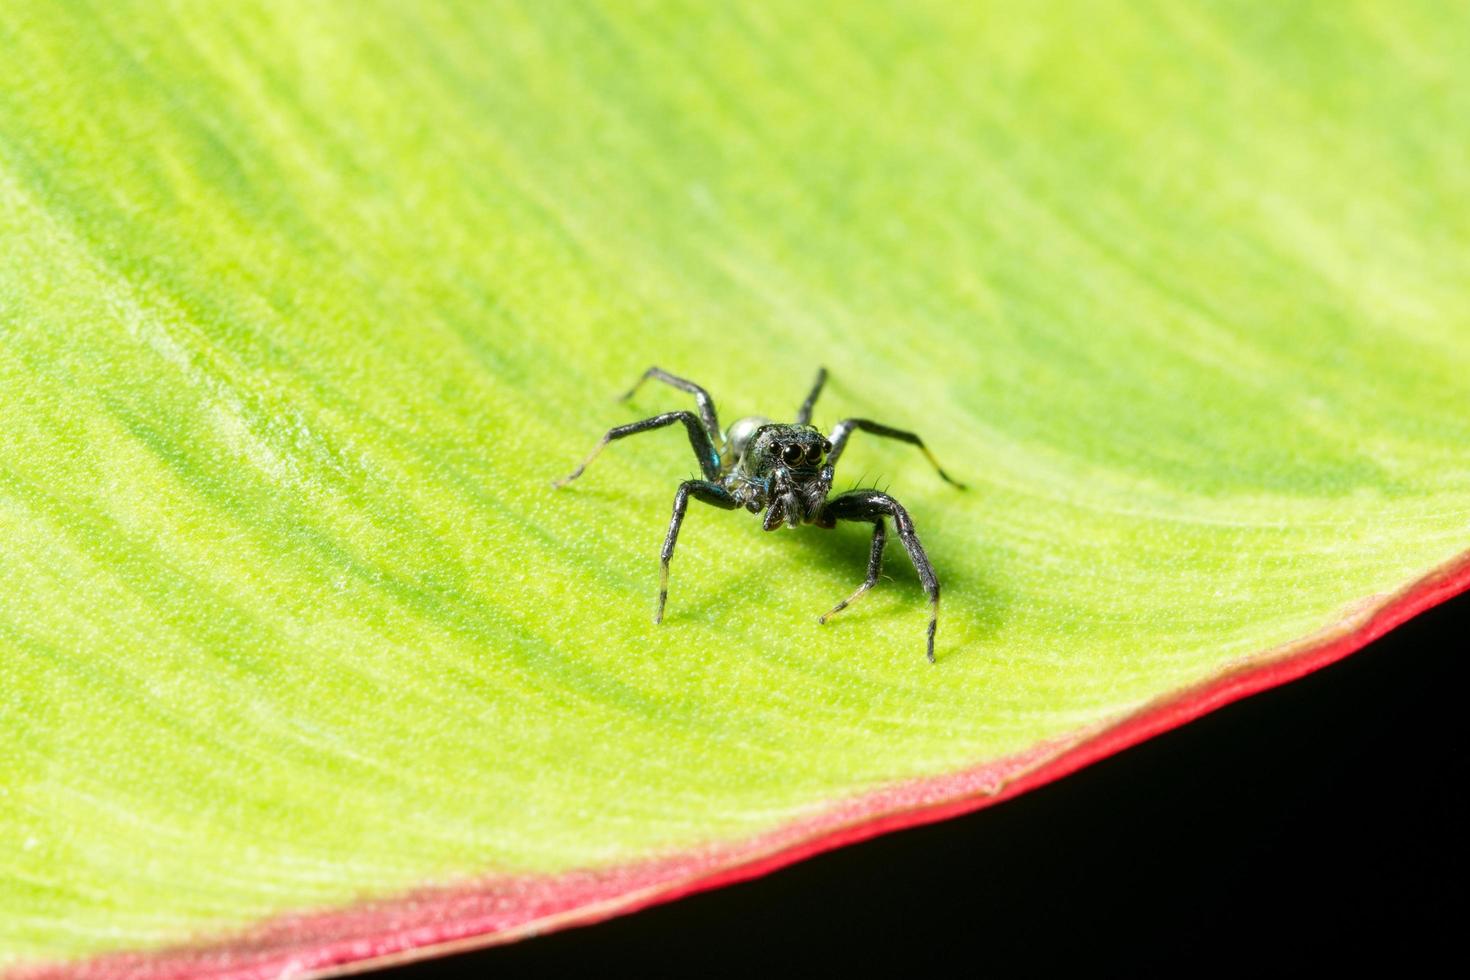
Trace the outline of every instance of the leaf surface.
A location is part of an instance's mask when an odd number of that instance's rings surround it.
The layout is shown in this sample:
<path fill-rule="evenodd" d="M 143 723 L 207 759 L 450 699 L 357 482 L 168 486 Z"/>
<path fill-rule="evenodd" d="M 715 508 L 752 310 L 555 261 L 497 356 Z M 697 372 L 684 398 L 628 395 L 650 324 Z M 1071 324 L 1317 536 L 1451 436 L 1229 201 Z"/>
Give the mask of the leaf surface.
<path fill-rule="evenodd" d="M 251 3 L 229 6 L 59 3 L 0 11 L 0 54 L 12 69 L 0 106 L 0 967 L 91 962 L 99 973 L 306 970 L 582 921 L 773 867 L 819 848 L 984 804 L 1348 652 L 1416 610 L 1465 587 L 1470 515 L 1470 11 L 1450 3 L 761 4 Z M 666 622 L 651 626 L 658 556 L 675 486 L 697 468 L 676 428 L 615 444 L 566 490 L 550 490 L 609 426 L 692 404 L 684 393 L 646 385 L 629 406 L 612 399 L 654 362 L 712 391 L 724 419 L 793 414 L 820 363 L 833 374 L 814 421 L 863 416 L 919 432 L 968 492 L 945 486 L 913 448 L 857 435 L 837 486 L 880 483 L 907 505 L 944 586 L 935 667 L 923 660 L 924 594 L 895 541 L 879 588 L 824 627 L 815 618 L 862 581 L 865 529 L 764 534 L 751 517 L 692 504 L 674 562 Z"/>

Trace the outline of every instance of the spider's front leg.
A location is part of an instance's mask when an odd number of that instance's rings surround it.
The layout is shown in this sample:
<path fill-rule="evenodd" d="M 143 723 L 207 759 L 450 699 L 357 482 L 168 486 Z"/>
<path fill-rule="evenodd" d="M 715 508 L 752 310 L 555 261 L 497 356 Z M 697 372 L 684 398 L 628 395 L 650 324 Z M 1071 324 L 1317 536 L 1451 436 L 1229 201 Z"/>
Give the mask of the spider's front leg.
<path fill-rule="evenodd" d="M 818 623 L 822 624 L 860 598 L 876 584 L 881 572 L 883 552 L 886 544 L 886 534 L 884 521 L 880 519 L 875 522 L 866 577 L 863 583 L 847 598 L 840 602 L 828 612 L 819 618 Z"/>
<path fill-rule="evenodd" d="M 677 411 L 662 414 L 657 416 L 611 429 L 606 433 L 581 464 L 567 476 L 552 482 L 553 488 L 558 488 L 577 478 L 609 442 L 632 435 L 664 427 L 676 423 L 683 423 L 688 431 L 690 442 L 706 480 L 718 480 L 720 468 L 720 458 L 700 420 L 688 411 Z"/>
<path fill-rule="evenodd" d="M 700 480 L 689 480 L 682 483 L 676 492 L 671 520 L 660 555 L 660 586 L 656 611 L 654 619 L 655 624 L 661 623 L 667 596 L 669 575 L 669 564 L 673 554 L 680 529 L 687 509 L 688 499 L 692 496 L 701 501 L 727 510 L 738 509 L 741 505 L 730 493 L 717 483 Z"/>
<path fill-rule="evenodd" d="M 854 490 L 829 498 L 816 522 L 829 529 L 839 520 L 870 522 L 877 525 L 869 566 L 869 580 L 875 580 L 882 549 L 882 521 L 890 517 L 901 542 L 907 552 L 930 601 L 931 610 L 927 633 L 927 657 L 932 664 L 935 660 L 934 647 L 940 590 L 936 574 L 918 538 L 909 514 L 895 499 L 885 493 L 869 490 Z M 870 584 L 866 581 L 852 598 L 856 598 L 867 590 Z M 833 612 L 840 610 L 845 603 L 839 605 Z"/>

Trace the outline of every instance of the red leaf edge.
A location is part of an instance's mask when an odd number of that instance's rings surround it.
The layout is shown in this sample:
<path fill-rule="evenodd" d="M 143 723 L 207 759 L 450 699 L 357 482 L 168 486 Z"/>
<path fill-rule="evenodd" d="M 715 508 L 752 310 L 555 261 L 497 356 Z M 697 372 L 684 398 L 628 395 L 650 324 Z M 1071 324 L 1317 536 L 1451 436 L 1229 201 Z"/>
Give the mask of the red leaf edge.
<path fill-rule="evenodd" d="M 1153 701 L 1114 721 L 1095 725 L 1006 758 L 953 774 L 906 781 L 844 801 L 758 837 L 624 866 L 551 875 L 490 876 L 462 884 L 425 888 L 391 898 L 366 900 L 352 907 L 293 913 L 272 918 L 229 937 L 147 951 L 125 951 L 72 962 L 26 964 L 12 969 L 16 980 L 48 980 L 59 977 L 238 980 L 354 973 L 513 941 L 577 925 L 589 924 L 695 893 L 758 877 L 816 854 L 886 833 L 975 811 L 1029 791 L 1242 698 L 1288 682 L 1348 656 L 1414 616 L 1470 589 L 1469 551 L 1394 594 L 1373 596 L 1349 608 L 1338 622 L 1320 633 L 1238 662 L 1210 680 Z"/>

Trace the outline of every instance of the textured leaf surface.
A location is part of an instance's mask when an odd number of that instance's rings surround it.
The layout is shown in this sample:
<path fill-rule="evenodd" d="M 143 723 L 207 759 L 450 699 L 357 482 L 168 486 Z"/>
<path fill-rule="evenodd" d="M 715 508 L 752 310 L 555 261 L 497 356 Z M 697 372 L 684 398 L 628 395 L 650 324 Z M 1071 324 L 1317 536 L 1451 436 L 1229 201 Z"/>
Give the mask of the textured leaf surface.
<path fill-rule="evenodd" d="M 0 966 L 221 939 L 285 911 L 347 909 L 428 886 L 514 880 L 500 910 L 637 902 L 646 881 L 617 872 L 781 838 L 857 800 L 1037 757 L 1360 616 L 1467 549 L 1470 520 L 1470 15 L 1452 3 L 684 4 L 25 4 L 0 11 L 0 237 Z M 658 550 L 675 484 L 695 467 L 673 430 L 614 446 L 567 491 L 549 490 L 607 426 L 689 402 L 649 387 L 628 407 L 611 399 L 653 362 L 707 384 L 725 417 L 792 413 L 819 362 L 834 374 L 815 421 L 862 415 L 919 430 L 970 492 L 948 489 L 912 450 L 857 436 L 843 461 L 847 481 L 879 479 L 909 506 L 945 586 L 936 667 L 923 661 L 924 597 L 897 547 L 880 589 L 825 627 L 815 617 L 860 582 L 868 542 L 861 529 L 764 536 L 750 517 L 693 506 L 676 558 L 666 623 L 650 625 Z M 286 944 L 307 948 L 327 933 L 307 919 Z"/>

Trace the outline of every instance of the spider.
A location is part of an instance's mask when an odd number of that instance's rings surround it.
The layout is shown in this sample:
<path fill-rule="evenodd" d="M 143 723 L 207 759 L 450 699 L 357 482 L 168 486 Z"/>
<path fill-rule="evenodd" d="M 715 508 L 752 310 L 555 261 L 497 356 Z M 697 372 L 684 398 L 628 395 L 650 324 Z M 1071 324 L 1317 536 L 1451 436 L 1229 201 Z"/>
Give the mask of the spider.
<path fill-rule="evenodd" d="M 892 497 L 875 489 L 856 489 L 830 496 L 834 470 L 852 432 L 861 431 L 918 446 L 943 480 L 962 490 L 965 486 L 951 478 L 916 434 L 860 418 L 844 419 L 826 437 L 809 422 L 828 375 L 824 367 L 818 370 L 814 384 L 791 424 L 775 423 L 763 417 L 741 418 L 726 431 L 720 428 L 712 399 L 703 387 L 652 366 L 620 400 L 628 401 L 646 380 L 656 380 L 693 395 L 698 412 L 674 411 L 610 429 L 576 470 L 551 484 L 557 489 L 577 478 L 610 441 L 680 423 L 684 424 L 704 478 L 681 482 L 674 497 L 672 518 L 661 551 L 660 586 L 654 623 L 661 623 L 667 596 L 670 563 L 690 497 L 725 510 L 744 508 L 755 515 L 765 511 L 761 526 L 767 531 L 808 524 L 831 530 L 839 520 L 872 523 L 873 533 L 865 580 L 855 592 L 818 619 L 824 624 L 871 589 L 879 577 L 886 540 L 885 518 L 891 518 L 930 601 L 930 616 L 927 628 L 927 659 L 933 664 L 940 585 L 907 511 Z"/>

